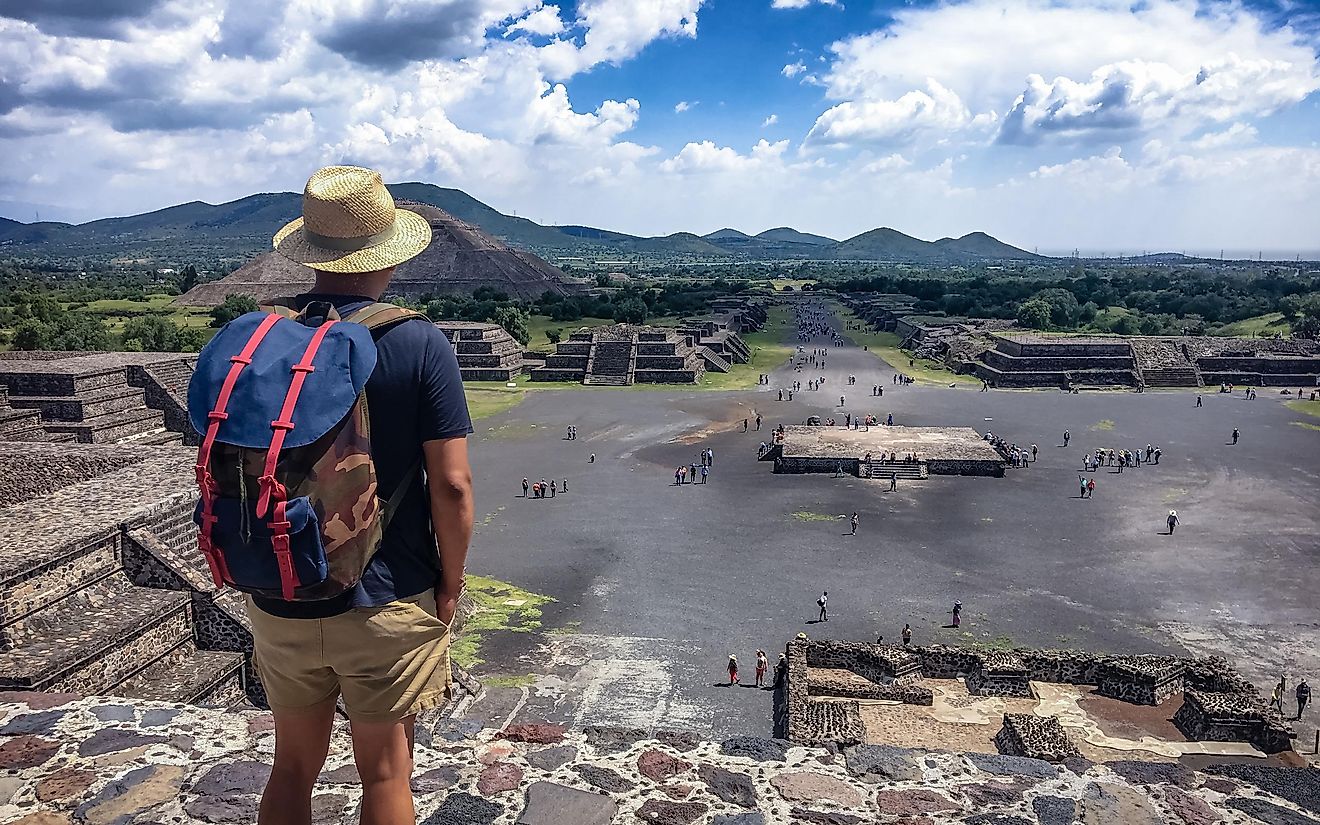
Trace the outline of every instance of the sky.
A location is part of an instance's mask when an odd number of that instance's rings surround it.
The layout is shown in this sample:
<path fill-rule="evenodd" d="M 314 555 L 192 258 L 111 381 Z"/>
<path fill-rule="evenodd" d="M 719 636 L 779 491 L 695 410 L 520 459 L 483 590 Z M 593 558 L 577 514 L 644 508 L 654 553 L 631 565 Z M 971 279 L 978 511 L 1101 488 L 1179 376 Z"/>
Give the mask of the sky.
<path fill-rule="evenodd" d="M 0 216 L 79 221 L 136 213 L 196 199 L 216 203 L 263 191 L 300 191 L 314 168 L 338 162 L 376 167 L 390 181 L 418 180 L 461 189 L 503 212 L 555 224 L 583 224 L 646 235 L 733 228 L 750 233 L 784 225 L 841 239 L 883 225 L 927 239 L 984 231 L 1023 248 L 1056 251 L 1311 252 L 1320 248 L 1320 1 L 1199 2 L 1188 0 L 969 0 L 886 2 L 847 0 L 262 0 L 4 0 L 0 15 Z"/>

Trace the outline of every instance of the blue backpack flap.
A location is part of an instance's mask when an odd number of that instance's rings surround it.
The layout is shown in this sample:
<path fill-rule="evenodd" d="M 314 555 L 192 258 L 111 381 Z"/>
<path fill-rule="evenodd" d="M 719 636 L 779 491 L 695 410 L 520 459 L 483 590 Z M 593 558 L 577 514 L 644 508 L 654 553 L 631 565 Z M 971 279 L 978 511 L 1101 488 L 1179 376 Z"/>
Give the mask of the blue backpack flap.
<path fill-rule="evenodd" d="M 240 374 L 225 410 L 227 416 L 218 429 L 217 442 L 261 450 L 269 446 L 273 435 L 272 422 L 278 419 L 292 375 L 292 367 L 301 359 L 316 329 L 287 318 L 279 318 L 253 354 L 252 361 Z M 375 366 L 378 354 L 370 330 L 357 323 L 337 323 L 328 331 L 317 352 L 313 372 L 308 375 L 292 415 L 293 427 L 282 444 L 285 449 L 307 445 L 317 440 L 344 418 L 363 389 Z M 229 322 L 202 350 L 188 388 L 188 410 L 191 423 L 198 433 L 205 435 L 222 386 L 232 364 L 231 359 L 239 355 L 260 324 L 271 315 L 254 311 Z"/>

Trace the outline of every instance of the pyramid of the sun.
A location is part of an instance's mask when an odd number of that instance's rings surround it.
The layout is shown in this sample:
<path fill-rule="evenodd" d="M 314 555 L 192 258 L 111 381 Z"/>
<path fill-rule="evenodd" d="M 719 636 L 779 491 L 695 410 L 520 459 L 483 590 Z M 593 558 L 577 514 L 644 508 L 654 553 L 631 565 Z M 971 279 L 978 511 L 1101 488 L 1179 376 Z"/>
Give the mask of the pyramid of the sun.
<path fill-rule="evenodd" d="M 446 212 L 431 205 L 402 201 L 399 205 L 426 217 L 433 230 L 433 241 L 421 254 L 399 266 L 392 280 L 387 295 L 418 299 L 425 295 L 469 294 L 481 286 L 492 287 L 518 299 L 536 299 L 547 291 L 563 295 L 579 290 L 562 271 L 532 254 L 512 249 L 473 225 L 455 218 Z M 272 252 L 261 255 L 221 280 L 198 285 L 175 300 L 175 304 L 189 306 L 212 306 L 220 304 L 230 294 L 246 295 L 261 301 L 307 292 L 313 282 L 315 272 Z"/>

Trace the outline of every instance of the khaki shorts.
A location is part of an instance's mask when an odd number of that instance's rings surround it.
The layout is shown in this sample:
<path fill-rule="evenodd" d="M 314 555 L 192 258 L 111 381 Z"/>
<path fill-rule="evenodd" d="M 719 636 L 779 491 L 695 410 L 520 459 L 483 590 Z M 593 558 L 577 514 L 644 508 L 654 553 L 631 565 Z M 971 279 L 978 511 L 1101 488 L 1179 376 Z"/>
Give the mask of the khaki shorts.
<path fill-rule="evenodd" d="M 441 704 L 453 693 L 449 653 L 450 629 L 438 619 L 434 594 L 430 591 L 377 608 L 359 608 L 325 619 L 285 619 L 265 613 L 247 599 L 247 609 L 254 637 L 254 661 L 272 709 L 287 711 L 306 709 L 341 694 L 350 719 L 366 722 L 393 722 Z"/>

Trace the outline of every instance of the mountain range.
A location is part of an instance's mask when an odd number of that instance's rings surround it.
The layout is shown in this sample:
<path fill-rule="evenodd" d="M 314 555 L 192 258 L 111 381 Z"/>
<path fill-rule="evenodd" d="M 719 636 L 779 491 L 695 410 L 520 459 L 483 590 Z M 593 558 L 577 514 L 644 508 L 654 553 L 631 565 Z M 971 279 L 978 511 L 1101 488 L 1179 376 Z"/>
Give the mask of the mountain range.
<path fill-rule="evenodd" d="M 644 237 L 584 226 L 546 226 L 527 219 L 501 213 L 460 190 L 413 182 L 388 186 L 395 198 L 434 205 L 512 245 L 552 259 L 634 257 L 722 261 L 783 259 L 961 264 L 1001 261 L 1050 260 L 1002 242 L 982 232 L 934 241 L 921 240 L 890 228 L 878 228 L 841 241 L 780 226 L 752 236 L 728 227 L 705 235 L 681 232 L 659 237 Z M 24 223 L 0 217 L 0 256 L 63 258 L 94 256 L 178 260 L 205 252 L 221 257 L 247 257 L 269 249 L 270 238 L 279 227 L 299 214 L 302 195 L 287 192 L 256 194 L 218 205 L 195 201 L 137 215 L 103 219 L 80 224 L 52 222 Z"/>

